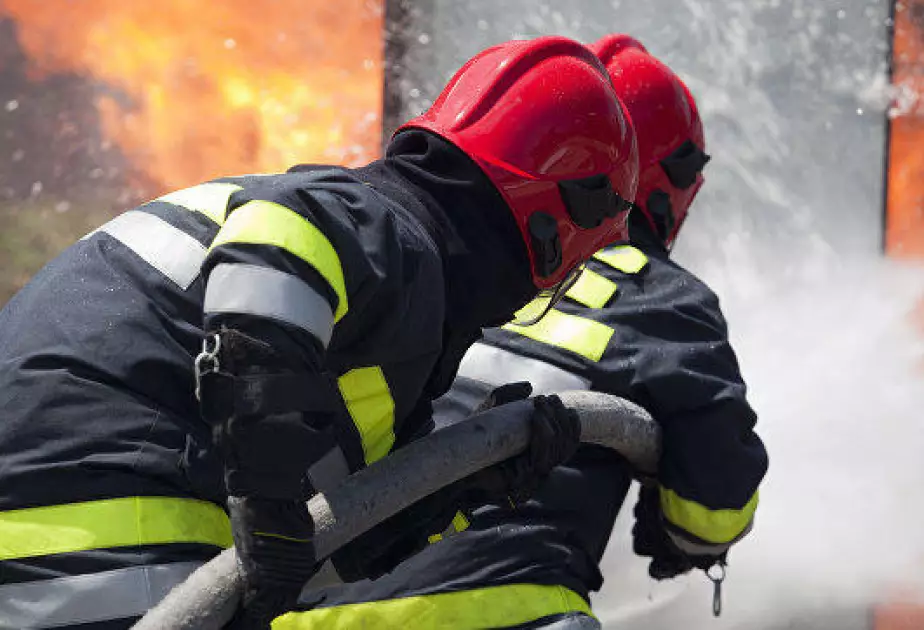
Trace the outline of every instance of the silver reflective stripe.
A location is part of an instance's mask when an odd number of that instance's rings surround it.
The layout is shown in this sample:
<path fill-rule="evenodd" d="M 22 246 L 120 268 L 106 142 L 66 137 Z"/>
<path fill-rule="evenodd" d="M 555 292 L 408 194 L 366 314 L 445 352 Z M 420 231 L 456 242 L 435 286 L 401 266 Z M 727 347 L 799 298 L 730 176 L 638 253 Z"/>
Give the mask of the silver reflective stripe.
<path fill-rule="evenodd" d="M 495 386 L 518 381 L 529 381 L 533 387 L 533 394 L 546 394 L 570 390 L 587 390 L 591 381 L 587 379 L 545 362 L 520 355 L 510 351 L 480 343 L 475 343 L 464 356 L 457 375 L 491 384 Z"/>
<path fill-rule="evenodd" d="M 332 489 L 350 474 L 348 464 L 340 448 L 335 447 L 312 465 L 307 472 L 308 479 L 315 490 L 321 492 L 326 492 Z"/>
<path fill-rule="evenodd" d="M 567 616 L 544 622 L 537 622 L 529 627 L 537 630 L 601 630 L 602 626 L 598 620 L 591 616 L 580 613 L 576 613 Z"/>
<path fill-rule="evenodd" d="M 724 543 L 719 543 L 699 542 L 688 539 L 680 534 L 667 530 L 667 532 L 672 541 L 680 550 L 689 555 L 706 556 L 715 556 L 720 554 L 727 550 L 735 543 L 740 540 L 750 532 L 753 526 L 752 520 L 743 531 L 731 541 Z"/>
<path fill-rule="evenodd" d="M 326 349 L 332 334 L 334 319 L 330 303 L 313 288 L 295 276 L 278 270 L 246 264 L 220 264 L 211 271 L 208 278 L 204 303 L 204 310 L 206 314 L 227 313 L 248 314 L 276 319 L 303 329 L 314 335 Z"/>
<path fill-rule="evenodd" d="M 106 233 L 115 238 L 185 291 L 197 277 L 206 254 L 206 248 L 194 238 L 163 220 L 149 213 L 133 210 L 122 214 L 104 225 L 98 230 Z"/>
<path fill-rule="evenodd" d="M 174 587 L 184 580 L 203 563 L 197 561 L 171 564 L 132 567 L 90 574 L 0 586 L 0 629 L 32 629 L 51 628 L 120 619 L 140 616 L 156 604 Z"/>

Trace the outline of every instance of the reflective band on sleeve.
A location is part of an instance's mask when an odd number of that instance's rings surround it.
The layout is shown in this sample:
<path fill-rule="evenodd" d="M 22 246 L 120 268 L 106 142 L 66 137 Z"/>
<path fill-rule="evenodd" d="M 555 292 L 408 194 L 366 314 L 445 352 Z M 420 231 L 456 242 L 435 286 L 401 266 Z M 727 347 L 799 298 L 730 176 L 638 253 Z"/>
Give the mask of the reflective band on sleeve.
<path fill-rule="evenodd" d="M 520 334 L 540 342 L 573 352 L 594 362 L 599 361 L 615 331 L 608 326 L 590 319 L 568 314 L 552 309 L 537 323 L 530 326 L 516 326 L 511 324 L 503 325 L 504 329 Z"/>
<path fill-rule="evenodd" d="M 746 535 L 751 529 L 753 522 L 752 520 L 743 531 L 732 541 L 725 543 L 709 543 L 692 541 L 680 534 L 669 529 L 666 531 L 669 537 L 680 550 L 690 555 L 711 556 L 717 556 L 730 548 L 732 544 Z"/>
<path fill-rule="evenodd" d="M 611 299 L 618 289 L 618 284 L 589 269 L 585 269 L 575 284 L 566 292 L 566 297 L 590 308 L 601 308 Z"/>
<path fill-rule="evenodd" d="M 156 216 L 145 212 L 134 210 L 121 214 L 98 229 L 118 240 L 146 262 L 184 290 L 188 289 L 198 275 L 206 254 L 206 248 L 191 236 Z"/>
<path fill-rule="evenodd" d="M 663 514 L 670 523 L 708 543 L 721 544 L 733 541 L 744 532 L 752 521 L 759 499 L 759 492 L 755 494 L 741 510 L 727 509 L 712 510 L 698 503 L 684 499 L 671 489 L 660 487 L 660 501 Z"/>
<path fill-rule="evenodd" d="M 138 566 L 102 572 L 0 586 L 0 627 L 42 629 L 128 619 L 143 615 L 200 566 L 202 562 L 185 562 L 160 565 Z"/>
<path fill-rule="evenodd" d="M 394 425 L 394 402 L 381 368 L 376 366 L 354 369 L 339 377 L 338 384 L 343 398 L 361 438 L 365 462 L 371 464 L 388 454 L 395 442 Z"/>
<path fill-rule="evenodd" d="M 129 497 L 0 512 L 0 560 L 6 560 L 115 547 L 177 543 L 197 543 L 227 548 L 233 544 L 229 520 L 224 511 L 217 505 L 199 500 L 169 497 Z"/>
<path fill-rule="evenodd" d="M 271 245 L 284 250 L 310 264 L 329 284 L 339 299 L 335 312 L 335 321 L 339 321 L 346 313 L 348 308 L 344 276 L 339 257 L 327 237 L 308 220 L 287 207 L 267 201 L 251 201 L 232 211 L 210 247 L 212 248 L 231 243 Z"/>
<path fill-rule="evenodd" d="M 155 200 L 168 203 L 182 207 L 188 210 L 198 212 L 206 216 L 219 226 L 224 224 L 226 211 L 230 197 L 234 192 L 243 189 L 239 185 L 228 183 L 207 183 L 172 192 Z"/>
<path fill-rule="evenodd" d="M 496 386 L 519 381 L 529 381 L 533 387 L 533 394 L 546 394 L 570 390 L 584 390 L 589 388 L 589 380 L 546 362 L 517 354 L 507 350 L 480 342 L 472 345 L 461 361 L 457 375 Z"/>
<path fill-rule="evenodd" d="M 638 249 L 632 246 L 625 245 L 608 248 L 601 250 L 594 254 L 593 258 L 627 274 L 634 274 L 640 272 L 648 263 L 648 259 L 646 255 Z"/>
<path fill-rule="evenodd" d="M 274 269 L 244 264 L 218 264 L 208 276 L 203 308 L 206 314 L 232 313 L 247 314 L 279 320 L 302 329 L 313 335 L 326 348 L 331 338 L 333 326 L 333 314 L 328 301 L 312 287 L 293 275 Z"/>
<path fill-rule="evenodd" d="M 401 628 L 405 630 L 429 630 L 433 628 L 451 628 L 455 630 L 474 630 L 513 627 L 550 616 L 571 613 L 581 613 L 592 616 L 589 606 L 577 593 L 563 587 L 527 584 L 514 584 L 446 593 L 408 597 L 287 613 L 272 621 L 272 630 L 347 630 L 355 628 Z"/>

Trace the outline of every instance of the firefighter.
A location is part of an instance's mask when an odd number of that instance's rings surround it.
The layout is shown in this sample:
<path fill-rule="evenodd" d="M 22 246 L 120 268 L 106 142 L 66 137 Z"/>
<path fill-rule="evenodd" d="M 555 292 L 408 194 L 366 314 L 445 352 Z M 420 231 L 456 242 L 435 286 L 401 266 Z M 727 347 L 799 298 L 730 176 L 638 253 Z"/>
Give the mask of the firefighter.
<path fill-rule="evenodd" d="M 618 93 L 627 105 L 639 138 L 640 178 L 636 207 L 630 217 L 631 244 L 614 244 L 599 251 L 560 305 L 532 327 L 509 325 L 491 331 L 467 353 L 450 392 L 435 404 L 440 425 L 463 420 L 482 400 L 503 404 L 533 393 L 588 389 L 624 396 L 647 408 L 663 428 L 664 448 L 657 479 L 648 481 L 638 497 L 633 534 L 635 552 L 650 559 L 649 574 L 657 580 L 672 578 L 698 566 L 719 582 L 729 548 L 750 530 L 768 457 L 754 430 L 755 421 L 716 295 L 668 255 L 703 180 L 702 170 L 707 162 L 703 130 L 694 98 L 683 82 L 634 39 L 612 34 L 592 47 L 607 65 Z M 304 594 L 299 609 L 274 622 L 274 630 L 365 627 L 472 629 L 506 627 L 573 629 L 600 627 L 589 607 L 589 593 L 602 587 L 600 563 L 616 517 L 627 494 L 633 474 L 624 459 L 603 448 L 585 444 L 568 463 L 555 469 L 530 501 L 516 505 L 500 502 L 458 516 L 450 529 L 431 538 L 434 543 L 383 578 Z M 373 561 L 387 568 L 387 556 Z M 568 609 L 554 611 L 553 601 Z"/>
<path fill-rule="evenodd" d="M 401 128 L 387 147 L 386 157 L 359 169 L 303 165 L 283 174 L 223 178 L 165 195 L 107 222 L 50 262 L 0 313 L 0 626 L 125 628 L 198 565 L 234 543 L 241 559 L 246 583 L 244 625 L 260 627 L 291 602 L 317 567 L 304 500 L 431 427 L 432 400 L 448 390 L 462 356 L 486 326 L 500 325 L 535 296 L 565 289 L 594 251 L 624 233 L 637 182 L 637 145 L 631 124 L 600 60 L 586 47 L 564 37 L 547 37 L 492 46 L 463 65 L 430 110 Z M 535 404 L 532 421 L 577 443 L 573 415 L 552 396 Z"/>

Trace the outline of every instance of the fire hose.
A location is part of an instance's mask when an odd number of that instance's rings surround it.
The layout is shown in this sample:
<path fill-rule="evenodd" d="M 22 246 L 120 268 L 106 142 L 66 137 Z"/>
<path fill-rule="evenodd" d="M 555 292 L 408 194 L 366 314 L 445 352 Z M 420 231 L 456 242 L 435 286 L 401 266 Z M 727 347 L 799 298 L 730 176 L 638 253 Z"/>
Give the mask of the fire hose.
<path fill-rule="evenodd" d="M 307 504 L 315 525 L 315 547 L 320 558 L 326 557 L 381 522 L 441 488 L 522 452 L 528 444 L 530 427 L 523 414 L 509 413 L 509 405 L 491 409 L 434 433 L 393 453 L 365 469 L 350 476 L 331 492 L 314 495 Z M 134 626 L 135 630 L 219 630 L 231 619 L 239 603 L 242 581 L 234 548 L 229 548 L 198 569 L 172 591 Z M 618 452 L 641 474 L 655 473 L 660 454 L 660 429 L 644 409 L 621 398 L 596 392 L 570 391 L 559 394 L 565 405 L 576 411 L 581 423 L 581 441 L 606 447 Z M 511 405 L 531 404 L 524 400 Z"/>

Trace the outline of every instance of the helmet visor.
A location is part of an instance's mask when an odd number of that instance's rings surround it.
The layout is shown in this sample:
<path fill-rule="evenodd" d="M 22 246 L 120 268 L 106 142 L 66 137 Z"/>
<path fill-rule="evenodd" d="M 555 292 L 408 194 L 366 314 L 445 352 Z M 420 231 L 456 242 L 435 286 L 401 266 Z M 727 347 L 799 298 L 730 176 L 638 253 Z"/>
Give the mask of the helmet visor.
<path fill-rule="evenodd" d="M 522 327 L 530 326 L 538 323 L 562 298 L 579 279 L 586 265 L 582 263 L 576 267 L 561 281 L 553 287 L 540 291 L 536 298 L 515 313 L 514 319 L 511 324 Z"/>

